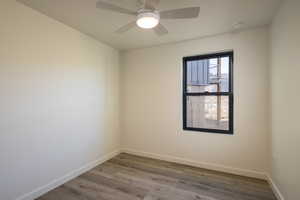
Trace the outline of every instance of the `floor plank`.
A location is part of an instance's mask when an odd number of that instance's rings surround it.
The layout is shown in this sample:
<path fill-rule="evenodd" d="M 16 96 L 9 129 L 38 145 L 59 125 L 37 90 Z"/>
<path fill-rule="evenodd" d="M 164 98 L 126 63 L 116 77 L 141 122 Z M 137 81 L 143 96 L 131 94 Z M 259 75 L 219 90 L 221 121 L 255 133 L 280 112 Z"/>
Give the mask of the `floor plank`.
<path fill-rule="evenodd" d="M 36 200 L 277 200 L 266 181 L 204 169 L 153 159 L 123 153 L 96 167 L 88 172 L 49 192 Z"/>

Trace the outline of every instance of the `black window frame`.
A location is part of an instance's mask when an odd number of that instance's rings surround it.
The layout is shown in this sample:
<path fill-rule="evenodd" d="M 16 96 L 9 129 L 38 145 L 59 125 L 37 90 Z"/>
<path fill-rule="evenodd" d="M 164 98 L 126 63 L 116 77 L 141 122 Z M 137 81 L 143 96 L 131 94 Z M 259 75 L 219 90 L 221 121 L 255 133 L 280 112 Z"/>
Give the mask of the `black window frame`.
<path fill-rule="evenodd" d="M 233 81 L 233 72 L 234 56 L 234 52 L 232 51 L 228 51 L 226 52 L 225 52 L 209 54 L 193 56 L 184 57 L 183 60 L 183 130 L 191 131 L 206 132 L 212 133 L 227 134 L 233 135 L 234 131 L 234 104 Z M 221 57 L 229 57 L 229 91 L 227 92 L 211 92 L 195 93 L 191 93 L 187 92 L 187 62 L 190 61 L 207 59 L 218 58 Z M 229 128 L 228 130 L 216 129 L 198 128 L 188 127 L 187 124 L 187 97 L 189 96 L 228 96 L 229 100 Z"/>

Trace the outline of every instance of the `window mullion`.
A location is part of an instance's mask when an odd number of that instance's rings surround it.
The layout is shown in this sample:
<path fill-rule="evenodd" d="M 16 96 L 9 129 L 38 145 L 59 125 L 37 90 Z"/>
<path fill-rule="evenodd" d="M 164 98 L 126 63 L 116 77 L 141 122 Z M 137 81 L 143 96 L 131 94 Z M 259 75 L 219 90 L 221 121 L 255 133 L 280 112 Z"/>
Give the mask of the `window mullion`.
<path fill-rule="evenodd" d="M 189 96 L 229 96 L 233 94 L 232 92 L 228 92 L 212 93 L 190 93 L 186 92 L 185 94 L 184 92 L 184 95 Z"/>

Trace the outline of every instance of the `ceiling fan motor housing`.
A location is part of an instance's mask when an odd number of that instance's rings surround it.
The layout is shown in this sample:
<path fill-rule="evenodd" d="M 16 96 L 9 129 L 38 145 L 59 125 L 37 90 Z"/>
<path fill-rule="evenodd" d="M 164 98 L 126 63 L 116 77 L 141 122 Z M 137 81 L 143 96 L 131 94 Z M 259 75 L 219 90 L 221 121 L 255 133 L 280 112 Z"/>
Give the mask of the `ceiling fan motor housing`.
<path fill-rule="evenodd" d="M 146 29 L 150 29 L 154 27 L 159 24 L 160 19 L 160 15 L 158 11 L 142 10 L 141 9 L 138 13 L 137 20 L 136 22 L 138 26 Z"/>

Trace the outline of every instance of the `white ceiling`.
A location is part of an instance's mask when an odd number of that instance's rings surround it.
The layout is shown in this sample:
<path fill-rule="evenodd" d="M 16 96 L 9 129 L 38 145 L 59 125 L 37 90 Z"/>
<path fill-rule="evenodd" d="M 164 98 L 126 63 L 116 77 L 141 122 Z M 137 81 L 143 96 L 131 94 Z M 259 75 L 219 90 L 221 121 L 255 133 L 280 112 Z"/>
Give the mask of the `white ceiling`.
<path fill-rule="evenodd" d="M 164 10 L 194 6 L 201 6 L 200 17 L 196 19 L 162 20 L 162 24 L 166 26 L 170 33 L 163 36 L 158 36 L 151 30 L 143 30 L 139 28 L 135 28 L 121 35 L 113 32 L 120 27 L 134 20 L 136 17 L 98 9 L 95 7 L 97 0 L 17 0 L 34 9 L 95 38 L 98 40 L 118 49 L 128 49 L 146 47 L 156 45 L 181 41 L 228 32 L 233 30 L 233 24 L 240 22 L 244 24 L 242 28 L 247 28 L 269 24 L 279 5 L 282 0 L 161 0 L 158 10 Z M 137 0 L 109 0 L 113 3 L 131 9 L 137 10 Z"/>

